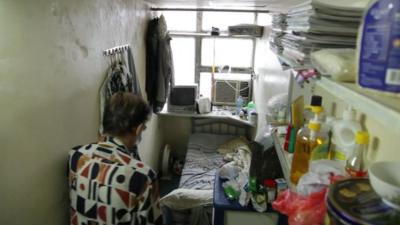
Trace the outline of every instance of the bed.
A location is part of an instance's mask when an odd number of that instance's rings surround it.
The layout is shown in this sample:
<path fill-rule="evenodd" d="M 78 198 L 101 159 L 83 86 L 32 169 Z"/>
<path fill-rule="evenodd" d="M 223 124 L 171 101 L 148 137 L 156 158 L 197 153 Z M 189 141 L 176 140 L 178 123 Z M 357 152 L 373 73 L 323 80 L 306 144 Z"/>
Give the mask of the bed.
<path fill-rule="evenodd" d="M 206 119 L 193 119 L 192 124 L 192 132 L 188 142 L 185 162 L 180 180 L 179 187 L 161 200 L 164 217 L 164 221 L 166 225 L 211 225 L 212 217 L 213 190 L 215 173 L 224 163 L 223 156 L 217 152 L 219 146 L 237 137 L 242 136 L 248 137 L 248 127 L 242 124 L 237 124 L 230 121 Z"/>

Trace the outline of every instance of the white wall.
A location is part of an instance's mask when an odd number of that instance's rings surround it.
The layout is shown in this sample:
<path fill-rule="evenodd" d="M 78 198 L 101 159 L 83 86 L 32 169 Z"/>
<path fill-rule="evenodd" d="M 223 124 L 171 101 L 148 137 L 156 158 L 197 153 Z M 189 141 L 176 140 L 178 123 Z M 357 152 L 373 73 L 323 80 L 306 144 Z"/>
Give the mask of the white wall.
<path fill-rule="evenodd" d="M 187 117 L 165 116 L 160 116 L 160 122 L 162 129 L 164 144 L 168 144 L 171 146 L 171 150 L 173 155 L 180 158 L 184 158 L 186 154 L 187 148 L 187 144 L 189 140 L 189 136 L 191 135 L 191 118 Z"/>
<path fill-rule="evenodd" d="M 99 101 L 98 92 L 110 60 L 102 55 L 102 50 L 121 44 L 130 44 L 133 49 L 137 72 L 143 91 L 145 79 L 145 49 L 144 38 L 146 23 L 149 11 L 142 1 L 128 0 L 97 1 L 93 0 L 35 0 L 1 0 L 0 5 L 0 104 L 1 108 L 0 125 L 1 158 L 0 169 L 0 224 L 12 225 L 29 224 L 68 224 L 68 202 L 66 176 L 66 163 L 68 150 L 75 145 L 96 141 L 99 118 Z M 157 166 L 160 145 L 157 116 L 153 116 L 140 146 L 142 158 L 153 167 Z"/>
<path fill-rule="evenodd" d="M 353 108 L 356 112 L 356 120 L 361 123 L 363 129 L 370 134 L 370 143 L 368 147 L 367 154 L 367 163 L 370 164 L 377 161 L 400 161 L 400 156 L 398 146 L 400 146 L 400 133 L 395 130 L 399 129 L 394 129 L 390 127 L 385 126 L 381 121 L 380 123 L 380 118 L 375 118 L 368 116 L 368 112 L 362 111 L 357 108 Z M 347 108 L 348 104 L 342 99 L 336 97 L 330 93 L 321 88 L 317 86 L 315 89 L 315 93 L 323 96 L 323 106 L 325 107 L 325 111 L 330 115 L 332 115 L 341 118 L 343 110 Z M 374 110 L 372 107 L 370 110 Z"/>
<path fill-rule="evenodd" d="M 283 71 L 280 63 L 278 59 L 274 53 L 270 50 L 268 36 L 269 36 L 270 28 L 264 27 L 264 36 L 256 41 L 255 64 L 255 68 L 256 78 L 254 81 L 254 99 L 258 113 L 258 127 L 256 136 L 256 140 L 259 140 L 265 133 L 267 106 L 268 101 L 273 97 L 281 94 L 288 93 L 289 87 L 290 75 L 289 71 Z"/>

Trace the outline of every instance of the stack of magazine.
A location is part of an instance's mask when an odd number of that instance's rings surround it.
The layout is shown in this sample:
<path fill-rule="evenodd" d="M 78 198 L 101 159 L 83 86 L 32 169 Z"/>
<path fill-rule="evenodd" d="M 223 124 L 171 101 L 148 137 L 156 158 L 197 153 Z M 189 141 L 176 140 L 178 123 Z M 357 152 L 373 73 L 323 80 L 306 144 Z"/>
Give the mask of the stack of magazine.
<path fill-rule="evenodd" d="M 272 29 L 280 31 L 282 30 L 286 30 L 287 26 L 287 14 L 281 13 L 279 14 L 273 14 L 272 19 Z"/>
<path fill-rule="evenodd" d="M 303 69 L 312 68 L 310 58 L 310 53 L 321 49 L 330 48 L 355 48 L 356 44 L 358 30 L 364 9 L 367 1 L 358 0 L 354 1 L 337 0 L 329 2 L 326 0 L 308 0 L 291 8 L 285 16 L 278 14 L 273 16 L 273 33 L 270 40 L 270 46 L 273 51 L 281 57 L 281 59 L 291 66 L 296 69 Z M 284 17 L 284 22 L 281 21 Z"/>

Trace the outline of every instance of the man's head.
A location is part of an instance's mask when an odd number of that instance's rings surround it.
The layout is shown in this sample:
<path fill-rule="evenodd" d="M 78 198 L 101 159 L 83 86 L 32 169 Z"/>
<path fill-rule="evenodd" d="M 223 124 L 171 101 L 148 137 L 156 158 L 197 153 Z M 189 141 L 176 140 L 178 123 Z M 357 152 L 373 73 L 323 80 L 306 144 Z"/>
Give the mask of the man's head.
<path fill-rule="evenodd" d="M 135 132 L 138 137 L 141 131 L 145 129 L 145 122 L 149 119 L 150 113 L 150 109 L 147 103 L 140 97 L 131 93 L 125 92 L 118 92 L 113 95 L 106 104 L 104 112 L 103 123 L 104 133 L 114 136 L 124 136 L 129 135 Z"/>

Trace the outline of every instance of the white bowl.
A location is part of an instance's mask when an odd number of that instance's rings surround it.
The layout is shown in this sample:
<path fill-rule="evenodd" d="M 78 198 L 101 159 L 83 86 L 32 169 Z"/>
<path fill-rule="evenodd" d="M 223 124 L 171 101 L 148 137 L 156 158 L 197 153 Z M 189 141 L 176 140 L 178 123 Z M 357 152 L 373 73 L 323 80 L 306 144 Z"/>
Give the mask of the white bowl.
<path fill-rule="evenodd" d="M 400 162 L 396 162 L 377 162 L 371 165 L 369 169 L 369 176 L 371 185 L 377 194 L 382 197 L 383 201 L 393 208 L 400 210 Z"/>

